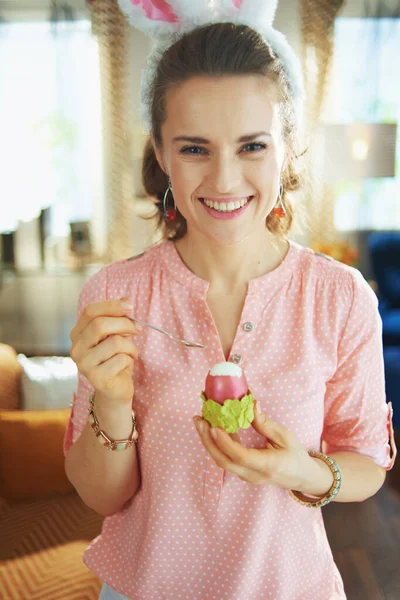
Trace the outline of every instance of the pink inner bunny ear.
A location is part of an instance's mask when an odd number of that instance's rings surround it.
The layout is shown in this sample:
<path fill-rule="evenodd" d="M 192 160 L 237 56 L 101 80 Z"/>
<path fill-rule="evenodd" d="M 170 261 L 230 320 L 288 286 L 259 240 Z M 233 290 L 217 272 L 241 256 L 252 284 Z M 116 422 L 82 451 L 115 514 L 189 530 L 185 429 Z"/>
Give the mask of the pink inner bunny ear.
<path fill-rule="evenodd" d="M 236 8 L 240 9 L 242 4 L 243 0 L 232 0 L 233 4 Z"/>
<path fill-rule="evenodd" d="M 170 5 L 164 0 L 130 0 L 133 6 L 141 6 L 145 12 L 148 19 L 156 21 L 162 21 L 172 23 L 178 22 L 179 20 L 177 16 L 174 13 Z"/>

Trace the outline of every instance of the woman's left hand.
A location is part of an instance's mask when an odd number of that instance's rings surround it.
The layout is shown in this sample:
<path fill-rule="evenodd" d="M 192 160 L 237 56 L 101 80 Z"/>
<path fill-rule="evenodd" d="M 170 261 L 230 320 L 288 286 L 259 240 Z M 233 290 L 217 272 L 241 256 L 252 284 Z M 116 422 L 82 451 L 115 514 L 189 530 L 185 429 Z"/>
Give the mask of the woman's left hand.
<path fill-rule="evenodd" d="M 203 424 L 203 431 L 198 431 L 203 444 L 217 465 L 221 468 L 236 475 L 242 480 L 257 485 L 268 483 L 282 488 L 302 491 L 303 487 L 307 482 L 308 474 L 313 472 L 314 463 L 307 451 L 293 433 L 283 426 L 270 420 L 264 413 L 258 413 L 255 409 L 255 415 L 252 425 L 255 430 L 266 438 L 264 449 L 245 448 L 241 445 L 238 434 L 229 434 L 219 428 L 212 428 L 206 420 L 199 417 L 193 418 L 197 429 L 197 423 Z M 215 431 L 216 437 L 211 436 Z"/>

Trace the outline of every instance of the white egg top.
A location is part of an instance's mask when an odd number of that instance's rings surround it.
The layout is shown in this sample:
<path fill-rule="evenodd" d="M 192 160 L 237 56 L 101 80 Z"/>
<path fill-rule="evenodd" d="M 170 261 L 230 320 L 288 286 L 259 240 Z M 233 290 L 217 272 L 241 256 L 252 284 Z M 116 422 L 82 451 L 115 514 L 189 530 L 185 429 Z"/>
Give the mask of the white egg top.
<path fill-rule="evenodd" d="M 222 375 L 225 376 L 242 377 L 242 369 L 237 365 L 231 362 L 221 362 L 213 366 L 209 373 L 212 376 L 218 376 Z"/>

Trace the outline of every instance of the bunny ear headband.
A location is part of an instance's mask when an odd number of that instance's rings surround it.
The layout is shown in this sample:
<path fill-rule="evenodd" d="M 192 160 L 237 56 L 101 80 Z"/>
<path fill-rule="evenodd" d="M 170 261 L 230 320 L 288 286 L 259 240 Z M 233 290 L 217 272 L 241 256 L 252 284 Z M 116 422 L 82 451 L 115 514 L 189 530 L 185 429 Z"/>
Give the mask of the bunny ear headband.
<path fill-rule="evenodd" d="M 287 41 L 284 35 L 272 27 L 278 0 L 118 0 L 119 6 L 128 18 L 130 24 L 150 36 L 156 43 L 147 61 L 142 77 L 142 116 L 149 131 L 151 127 L 150 106 L 150 89 L 159 62 L 164 51 L 183 35 L 200 25 L 219 22 L 231 22 L 250 26 L 266 40 L 282 61 L 288 78 L 298 118 L 300 118 L 304 93 L 300 61 Z"/>

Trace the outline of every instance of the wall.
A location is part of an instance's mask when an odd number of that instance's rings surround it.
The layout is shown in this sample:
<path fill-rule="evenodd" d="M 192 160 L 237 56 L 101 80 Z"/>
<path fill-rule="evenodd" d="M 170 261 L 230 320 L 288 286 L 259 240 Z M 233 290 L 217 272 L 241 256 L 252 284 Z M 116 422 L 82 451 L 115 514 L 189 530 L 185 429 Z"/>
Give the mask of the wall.
<path fill-rule="evenodd" d="M 339 16 L 348 17 L 373 16 L 389 16 L 395 14 L 399 15 L 399 0 L 351 0 L 346 2 Z M 367 5 L 368 11 L 366 8 Z"/>

